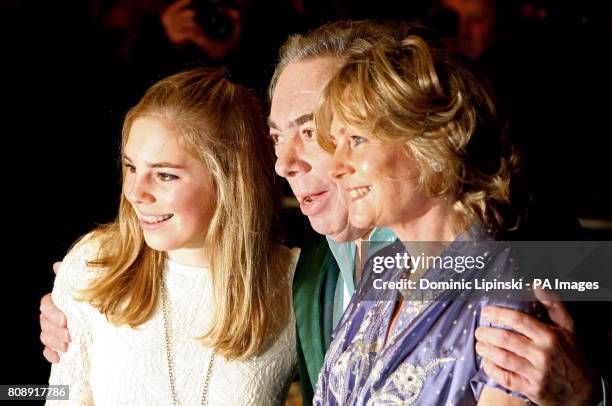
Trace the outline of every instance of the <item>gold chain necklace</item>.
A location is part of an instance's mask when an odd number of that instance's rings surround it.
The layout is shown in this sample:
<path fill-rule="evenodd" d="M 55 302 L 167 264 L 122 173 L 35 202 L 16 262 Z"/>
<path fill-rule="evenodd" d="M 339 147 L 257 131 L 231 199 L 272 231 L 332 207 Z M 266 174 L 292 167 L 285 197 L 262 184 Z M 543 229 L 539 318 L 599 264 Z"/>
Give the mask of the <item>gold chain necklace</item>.
<path fill-rule="evenodd" d="M 162 277 L 161 286 L 161 294 L 162 312 L 164 327 L 165 343 L 169 377 L 172 401 L 173 406 L 178 406 L 178 402 L 176 394 L 176 385 L 173 370 L 173 363 L 171 354 L 170 335 L 170 331 L 167 301 L 167 291 L 165 283 Z M 208 406 L 208 394 L 209 386 L 212 375 L 213 367 L 216 356 L 216 352 L 212 349 L 210 360 L 208 366 L 202 395 L 201 404 L 203 406 Z"/>

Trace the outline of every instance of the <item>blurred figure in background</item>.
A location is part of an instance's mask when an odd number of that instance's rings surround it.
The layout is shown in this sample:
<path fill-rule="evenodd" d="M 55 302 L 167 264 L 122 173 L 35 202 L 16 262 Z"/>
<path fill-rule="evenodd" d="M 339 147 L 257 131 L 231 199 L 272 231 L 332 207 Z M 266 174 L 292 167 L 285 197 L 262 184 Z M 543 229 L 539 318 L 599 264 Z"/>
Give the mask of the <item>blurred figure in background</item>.
<path fill-rule="evenodd" d="M 609 72 L 612 68 L 597 49 L 609 47 L 609 37 L 598 35 L 597 26 L 603 21 L 594 21 L 593 12 L 587 5 L 577 5 L 570 11 L 555 3 L 542 0 L 524 0 L 516 3 L 492 0 L 442 0 L 434 2 L 424 20 L 444 35 L 449 46 L 473 59 L 486 74 L 494 86 L 499 106 L 509 122 L 509 132 L 512 140 L 525 154 L 531 192 L 530 214 L 519 233 L 511 237 L 520 240 L 554 240 L 609 239 L 611 231 L 581 230 L 576 216 L 611 220 L 612 191 L 608 188 L 601 188 L 601 179 L 612 177 L 612 168 L 601 129 L 599 121 L 588 118 L 606 116 L 607 107 L 596 101 L 599 93 L 607 94 L 612 90 Z M 610 303 L 597 303 L 597 309 L 589 303 L 572 302 L 566 303 L 576 322 L 563 328 L 590 342 L 579 344 L 605 376 L 610 376 L 610 352 L 603 350 L 610 347 L 612 324 L 597 319 L 597 314 L 610 308 Z M 511 381 L 518 382 L 517 375 Z M 545 331 L 540 324 L 538 330 Z"/>
<path fill-rule="evenodd" d="M 609 72 L 612 67 L 599 50 L 609 47 L 609 12 L 588 2 L 566 6 L 548 0 L 523 0 L 516 2 L 489 0 L 437 0 L 429 3 L 429 8 L 422 20 L 445 36 L 447 45 L 473 59 L 486 74 L 494 87 L 501 113 L 508 118 L 513 143 L 525 152 L 535 191 L 532 214 L 541 216 L 530 232 L 547 230 L 545 234 L 539 233 L 537 238 L 562 239 L 574 239 L 581 235 L 575 216 L 612 219 L 608 209 L 612 202 L 612 194 L 598 186 L 600 176 L 584 176 L 588 174 L 612 174 L 605 148 L 592 148 L 592 144 L 602 146 L 608 142 L 602 139 L 598 121 L 585 118 L 607 114 L 602 103 L 590 102 L 597 99 L 597 93 L 612 91 Z M 580 134 L 580 142 L 559 142 L 559 135 L 567 136 Z M 573 193 L 558 192 L 566 189 L 571 183 Z M 566 162 L 575 162 L 571 168 Z"/>
<path fill-rule="evenodd" d="M 473 59 L 478 59 L 493 43 L 495 39 L 495 28 L 497 21 L 497 13 L 495 0 L 441 0 L 433 5 L 430 11 L 430 23 L 434 23 L 442 32 L 450 34 L 447 38 L 450 46 L 456 50 L 469 56 Z"/>
<path fill-rule="evenodd" d="M 101 0 L 92 3 L 92 14 L 105 26 L 116 33 L 120 38 L 120 50 L 130 67 L 135 96 L 141 94 L 142 90 L 161 77 L 174 73 L 179 70 L 196 65 L 230 69 L 232 58 L 241 44 L 242 32 L 242 13 L 246 2 L 242 0 L 178 0 L 174 1 L 154 0 L 121 0 L 111 1 Z"/>

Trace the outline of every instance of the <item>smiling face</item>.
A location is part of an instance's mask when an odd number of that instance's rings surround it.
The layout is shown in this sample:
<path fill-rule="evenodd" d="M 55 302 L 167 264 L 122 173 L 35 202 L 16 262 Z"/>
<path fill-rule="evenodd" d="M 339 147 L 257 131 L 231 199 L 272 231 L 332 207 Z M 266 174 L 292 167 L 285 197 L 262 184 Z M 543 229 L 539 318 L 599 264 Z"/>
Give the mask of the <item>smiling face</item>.
<path fill-rule="evenodd" d="M 318 145 L 316 140 L 313 116 L 317 98 L 328 81 L 339 68 L 342 61 L 335 57 L 317 57 L 303 61 L 288 64 L 279 77 L 273 94 L 269 120 L 270 134 L 275 144 L 275 151 L 277 158 L 275 169 L 278 174 L 288 180 L 293 192 L 299 201 L 302 212 L 307 216 L 314 230 L 337 241 L 350 241 L 362 236 L 366 231 L 353 229 L 348 222 L 346 208 L 339 197 L 336 186 L 329 174 L 331 167 L 331 156 Z"/>
<path fill-rule="evenodd" d="M 167 251 L 170 258 L 174 259 L 203 250 L 208 225 L 214 212 L 215 190 L 212 178 L 203 162 L 187 152 L 178 142 L 177 138 L 161 119 L 150 117 L 140 117 L 132 123 L 123 158 L 126 168 L 123 183 L 123 194 L 130 203 L 139 219 L 147 246 L 158 251 Z M 193 263 L 193 261 L 182 259 L 182 263 Z"/>
<path fill-rule="evenodd" d="M 331 173 L 347 204 L 351 224 L 358 228 L 387 227 L 398 233 L 405 225 L 421 218 L 431 208 L 432 200 L 419 185 L 419 171 L 416 161 L 406 145 L 384 141 L 346 124 L 334 117 L 331 124 L 330 135 L 336 145 L 333 160 Z"/>

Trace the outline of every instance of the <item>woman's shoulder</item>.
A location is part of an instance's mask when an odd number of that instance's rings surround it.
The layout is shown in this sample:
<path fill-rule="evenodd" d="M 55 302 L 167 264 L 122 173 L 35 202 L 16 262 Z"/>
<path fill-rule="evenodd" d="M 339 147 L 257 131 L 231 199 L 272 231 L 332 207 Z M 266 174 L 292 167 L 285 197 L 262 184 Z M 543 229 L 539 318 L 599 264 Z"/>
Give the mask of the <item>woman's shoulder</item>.
<path fill-rule="evenodd" d="M 90 263 L 98 258 L 101 245 L 101 238 L 94 232 L 90 232 L 78 240 L 71 248 L 63 259 L 60 267 L 57 273 L 54 286 L 54 301 L 55 299 L 55 294 L 67 294 L 77 292 L 87 288 L 99 272 L 99 268 L 92 267 Z"/>

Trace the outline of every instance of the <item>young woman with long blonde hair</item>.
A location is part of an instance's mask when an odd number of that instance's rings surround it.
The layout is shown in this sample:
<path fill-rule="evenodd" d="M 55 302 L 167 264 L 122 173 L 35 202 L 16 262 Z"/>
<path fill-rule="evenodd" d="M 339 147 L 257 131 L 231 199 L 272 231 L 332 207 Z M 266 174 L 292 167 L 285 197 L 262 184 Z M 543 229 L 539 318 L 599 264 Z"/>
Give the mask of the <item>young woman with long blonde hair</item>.
<path fill-rule="evenodd" d="M 278 198 L 273 175 L 273 154 L 265 138 L 266 127 L 259 103 L 251 92 L 228 81 L 220 71 L 198 68 L 168 77 L 153 85 L 126 116 L 122 133 L 121 158 L 123 162 L 122 193 L 117 219 L 113 223 L 99 227 L 76 243 L 66 257 L 56 279 L 52 299 L 66 315 L 73 342 L 51 371 L 50 384 L 70 384 L 70 403 L 127 405 L 180 404 L 247 404 L 264 405 L 281 404 L 296 364 L 294 323 L 290 303 L 291 282 L 296 256 L 273 239 Z"/>

